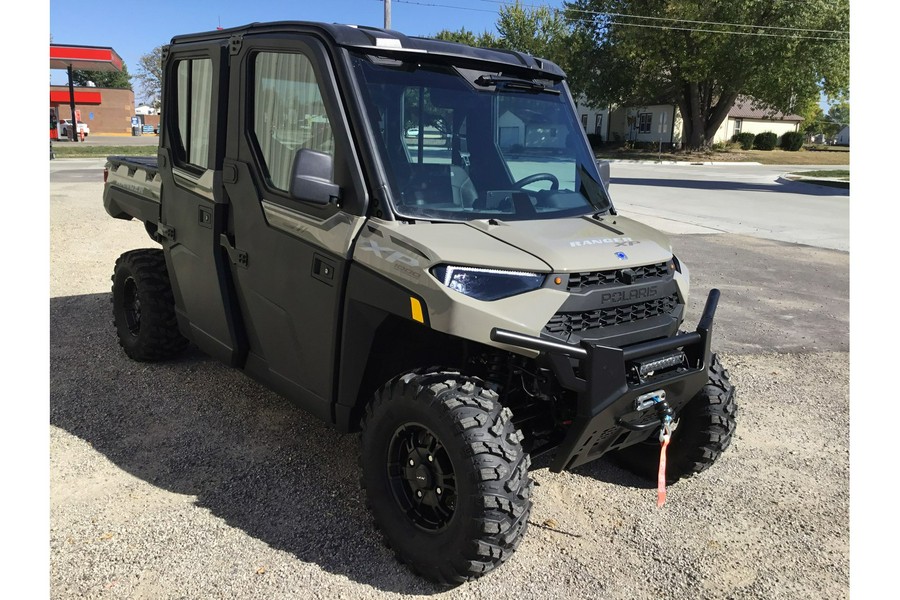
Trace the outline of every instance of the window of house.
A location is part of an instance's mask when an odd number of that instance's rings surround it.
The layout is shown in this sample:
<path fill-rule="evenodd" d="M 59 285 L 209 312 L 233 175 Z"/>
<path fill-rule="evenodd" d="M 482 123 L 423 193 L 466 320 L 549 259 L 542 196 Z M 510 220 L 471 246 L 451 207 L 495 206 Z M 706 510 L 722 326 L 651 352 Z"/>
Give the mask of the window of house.
<path fill-rule="evenodd" d="M 292 53 L 260 52 L 254 61 L 253 131 L 269 185 L 283 191 L 289 191 L 293 162 L 298 149 L 309 149 L 334 155 L 334 137 L 312 64 L 305 55 Z"/>
<path fill-rule="evenodd" d="M 644 133 L 651 133 L 652 113 L 640 113 L 638 117 L 638 132 L 643 134 Z"/>
<path fill-rule="evenodd" d="M 587 131 L 588 123 L 588 115 L 586 114 L 582 114 L 581 117 L 581 122 L 583 127 L 585 131 Z"/>
<path fill-rule="evenodd" d="M 595 119 L 594 134 L 599 135 L 601 134 L 602 122 L 602 114 L 597 112 Z"/>
<path fill-rule="evenodd" d="M 734 132 L 735 136 L 741 133 L 742 127 L 742 119 L 735 119 Z"/>
<path fill-rule="evenodd" d="M 209 165 L 209 146 L 212 93 L 212 63 L 210 59 L 187 59 L 178 62 L 176 68 L 176 95 L 177 133 L 178 141 L 174 149 L 176 162 L 206 169 Z"/>

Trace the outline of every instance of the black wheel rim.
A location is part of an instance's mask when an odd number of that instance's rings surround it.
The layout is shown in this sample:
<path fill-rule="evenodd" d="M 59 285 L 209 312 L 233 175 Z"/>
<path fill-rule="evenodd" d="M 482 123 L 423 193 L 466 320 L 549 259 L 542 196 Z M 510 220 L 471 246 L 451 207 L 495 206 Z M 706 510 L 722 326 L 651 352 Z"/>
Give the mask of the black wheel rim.
<path fill-rule="evenodd" d="M 132 335 L 137 336 L 140 330 L 141 307 L 136 284 L 132 277 L 128 277 L 124 282 L 123 291 L 123 304 L 125 324 Z"/>
<path fill-rule="evenodd" d="M 455 512 L 457 497 L 456 475 L 448 453 L 440 439 L 428 427 L 415 423 L 407 423 L 398 428 L 392 438 L 388 452 L 387 469 L 391 490 L 395 499 L 406 516 L 419 528 L 431 532 L 441 531 L 448 526 Z"/>

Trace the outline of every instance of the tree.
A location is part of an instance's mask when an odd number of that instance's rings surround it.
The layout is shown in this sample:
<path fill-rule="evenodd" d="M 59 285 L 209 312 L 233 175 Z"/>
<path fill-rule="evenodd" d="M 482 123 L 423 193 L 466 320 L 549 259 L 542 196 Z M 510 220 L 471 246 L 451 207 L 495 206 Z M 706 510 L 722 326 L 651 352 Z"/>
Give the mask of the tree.
<path fill-rule="evenodd" d="M 498 48 L 502 47 L 499 40 L 492 34 L 486 31 L 477 35 L 463 27 L 463 28 L 457 31 L 442 30 L 433 37 L 436 39 L 460 43 L 475 47 L 490 48 Z"/>
<path fill-rule="evenodd" d="M 577 35 L 589 37 L 592 42 L 579 61 L 573 61 L 569 69 L 580 82 L 589 101 L 595 105 L 674 103 L 682 114 L 685 146 L 696 150 L 709 144 L 738 96 L 751 96 L 759 107 L 793 114 L 822 92 L 836 98 L 849 89 L 849 0 L 807 0 L 803 2 L 786 2 L 782 0 L 732 0 L 728 2 L 704 2 L 696 0 L 578 0 L 567 5 L 566 15 Z"/>
<path fill-rule="evenodd" d="M 140 82 L 143 96 L 147 103 L 157 108 L 160 106 L 161 94 L 161 87 L 163 75 L 162 58 L 162 47 L 161 44 L 139 58 L 138 74 L 134 77 Z"/>
<path fill-rule="evenodd" d="M 128 72 L 126 64 L 123 62 L 121 71 L 101 71 L 73 70 L 72 76 L 74 85 L 85 86 L 88 82 L 92 82 L 98 87 L 104 88 L 127 89 L 132 89 L 131 76 Z"/>
<path fill-rule="evenodd" d="M 817 100 L 810 100 L 794 112 L 805 119 L 800 126 L 801 130 L 808 136 L 816 135 L 823 132 L 822 127 L 825 120 L 825 114 Z"/>
<path fill-rule="evenodd" d="M 570 31 L 562 13 L 544 6 L 535 7 L 530 10 L 522 6 L 518 1 L 514 4 L 501 7 L 498 14 L 497 28 L 504 47 L 556 62 L 566 62 L 565 44 Z"/>
<path fill-rule="evenodd" d="M 827 116 L 828 120 L 834 123 L 839 124 L 842 126 L 849 125 L 850 117 L 850 109 L 848 100 L 842 100 L 830 106 Z"/>
<path fill-rule="evenodd" d="M 824 116 L 824 120 L 822 130 L 827 140 L 836 137 L 843 127 L 849 125 L 850 114 L 849 103 L 847 100 L 841 100 L 829 107 L 828 113 Z"/>

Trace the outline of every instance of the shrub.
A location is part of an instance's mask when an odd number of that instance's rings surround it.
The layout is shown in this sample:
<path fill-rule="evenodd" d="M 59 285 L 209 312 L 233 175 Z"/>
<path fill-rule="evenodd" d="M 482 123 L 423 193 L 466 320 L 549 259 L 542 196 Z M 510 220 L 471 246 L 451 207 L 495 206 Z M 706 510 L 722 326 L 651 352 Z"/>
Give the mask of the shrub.
<path fill-rule="evenodd" d="M 786 132 L 781 139 L 780 146 L 783 150 L 790 151 L 799 151 L 803 146 L 805 135 L 801 132 Z"/>
<path fill-rule="evenodd" d="M 772 151 L 776 146 L 778 136 L 773 132 L 765 132 L 756 135 L 754 139 L 753 146 L 755 149 Z"/>
<path fill-rule="evenodd" d="M 592 147 L 599 147 L 603 142 L 601 134 L 593 133 L 588 133 L 587 136 L 589 143 Z"/>
<path fill-rule="evenodd" d="M 754 134 L 747 132 L 741 133 L 734 136 L 736 141 L 739 143 L 742 150 L 749 150 L 753 148 L 754 142 L 756 136 Z"/>

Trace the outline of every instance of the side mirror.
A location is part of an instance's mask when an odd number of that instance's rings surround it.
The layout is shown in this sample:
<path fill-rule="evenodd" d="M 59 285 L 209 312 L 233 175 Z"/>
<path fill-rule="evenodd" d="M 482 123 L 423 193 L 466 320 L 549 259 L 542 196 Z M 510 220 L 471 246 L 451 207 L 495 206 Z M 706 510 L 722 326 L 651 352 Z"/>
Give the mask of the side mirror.
<path fill-rule="evenodd" d="M 610 181 L 610 162 L 606 160 L 600 160 L 596 160 L 596 165 L 598 169 L 604 189 L 608 189 Z"/>
<path fill-rule="evenodd" d="M 300 149 L 295 155 L 290 186 L 290 193 L 293 199 L 321 205 L 327 205 L 334 199 L 340 199 L 340 187 L 332 182 L 333 162 L 333 157 L 328 154 L 308 149 Z"/>

